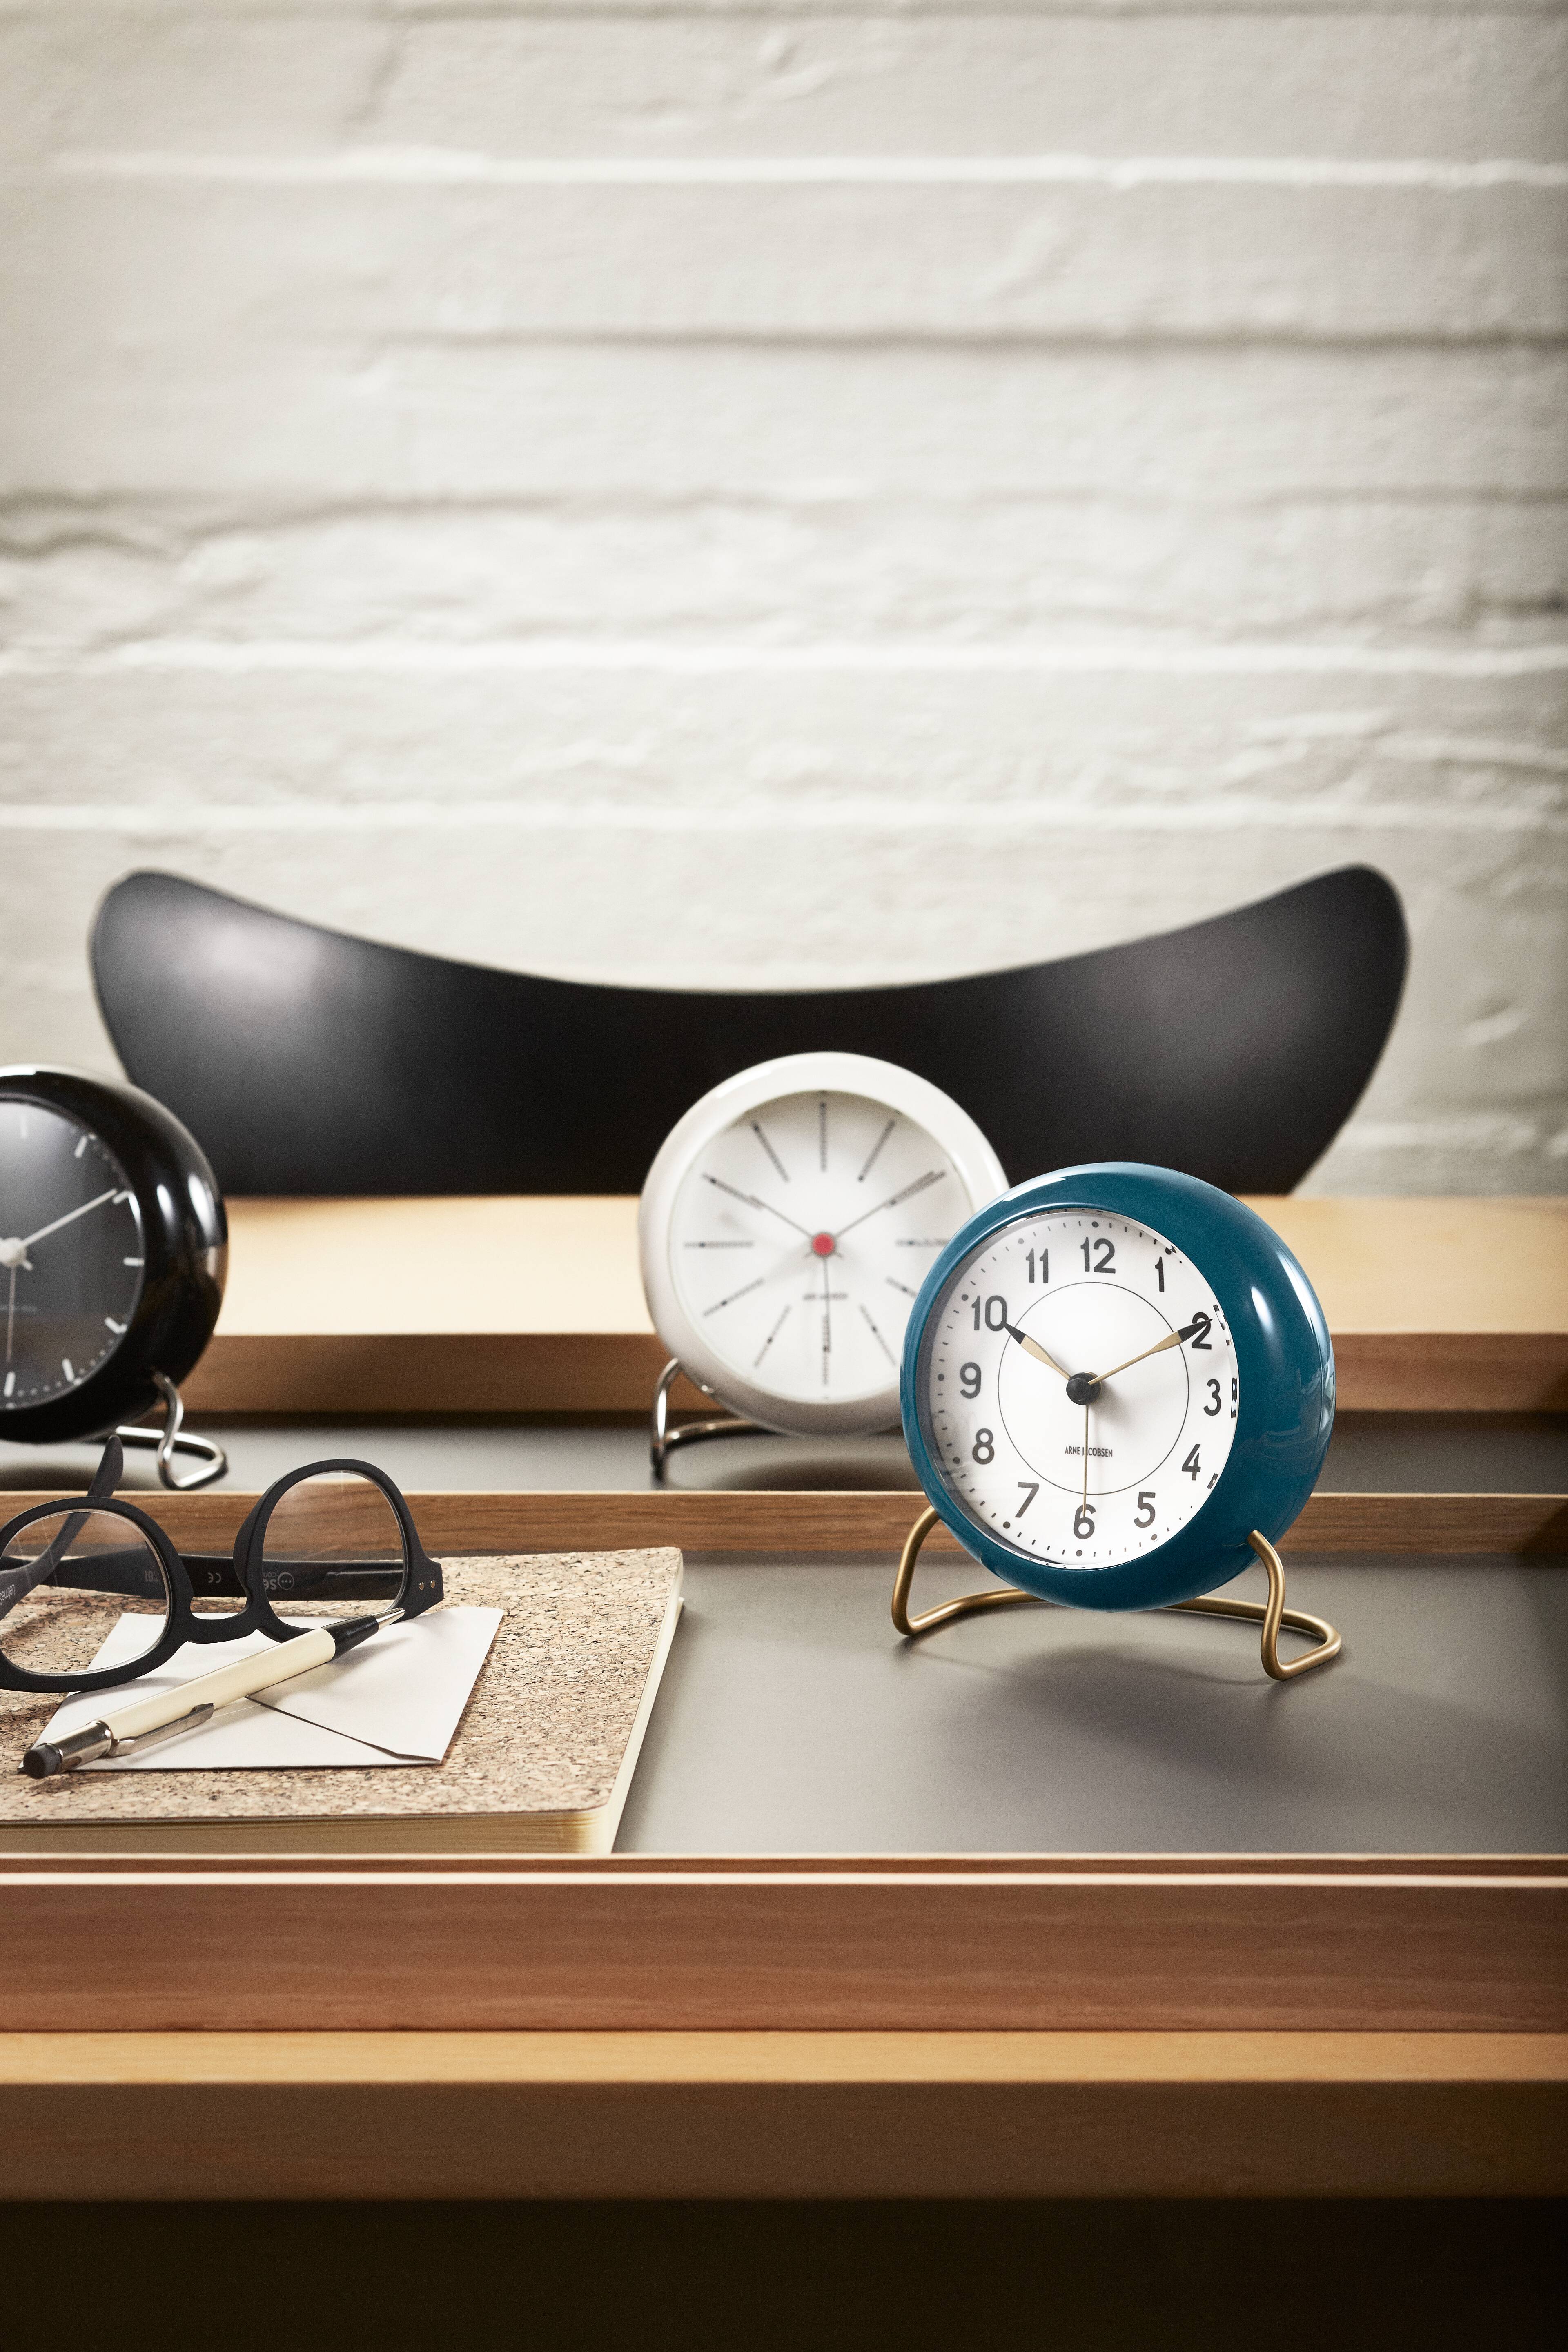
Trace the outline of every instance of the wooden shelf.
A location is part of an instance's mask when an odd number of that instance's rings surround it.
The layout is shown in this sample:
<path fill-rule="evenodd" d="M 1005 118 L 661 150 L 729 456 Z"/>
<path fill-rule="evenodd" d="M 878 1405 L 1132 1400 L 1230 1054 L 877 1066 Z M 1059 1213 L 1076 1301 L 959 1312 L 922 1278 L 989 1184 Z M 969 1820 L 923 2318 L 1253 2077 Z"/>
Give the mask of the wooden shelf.
<path fill-rule="evenodd" d="M 314 1855 L 304 1850 L 267 1855 L 0 1854 L 8 2029 L 18 2032 L 385 2030 L 756 2032 L 1568 2032 L 1568 1870 L 1562 1857 L 1241 1856 L 1185 1855 L 741 1858 Z M 171 1951 L 206 1956 L 200 1969 L 167 1964 Z"/>
<path fill-rule="evenodd" d="M 665 1354 L 649 1324 L 637 1265 L 635 1199 L 515 1197 L 494 1199 L 230 1202 L 230 1286 L 217 1332 L 185 1390 L 191 1411 L 214 1413 L 637 1412 L 647 1409 Z M 1300 1200 L 1253 1201 L 1300 1258 L 1321 1296 L 1333 1332 L 1343 1410 L 1495 1411 L 1568 1409 L 1568 1200 Z M 688 1388 L 674 1402 L 694 1409 L 702 1400 Z"/>
<path fill-rule="evenodd" d="M 650 1853 L 582 1859 L 451 1851 L 434 1824 L 427 1852 L 310 1852 L 308 1839 L 258 1854 L 215 1822 L 190 1851 L 154 1853 L 135 1830 L 66 1854 L 32 1837 L 0 1853 L 0 1940 L 7 2029 L 0 2037 L 0 2195 L 31 2198 L 1555 2195 L 1568 2189 L 1568 1857 L 1546 1853 Z M 415 1512 L 436 1542 L 599 1539 L 809 1548 L 889 1543 L 909 1522 L 910 1495 L 420 1496 Z M 1426 1550 L 1563 1551 L 1561 1497 L 1344 1496 L 1314 1498 L 1298 1530 L 1305 1547 L 1350 1554 Z M 163 1496 L 154 1507 L 186 1538 L 233 1530 L 247 1496 Z"/>
<path fill-rule="evenodd" d="M 546 1492 L 409 1491 L 406 1499 L 425 1543 L 437 1552 L 525 1552 L 672 1545 L 697 1553 L 886 1555 L 891 1564 L 924 1503 L 916 1490 L 687 1490 L 651 1488 Z M 1283 1553 L 1553 1557 L 1568 1552 L 1568 1498 L 1557 1494 L 1315 1493 L 1279 1545 Z M 224 1486 L 192 1495 L 139 1492 L 135 1500 L 187 1549 L 227 1548 L 258 1495 Z M 929 1555 L 959 1558 L 962 1549 L 943 1527 L 924 1546 Z M 9 1491 L 6 1510 L 20 1513 L 54 1491 Z"/>
<path fill-rule="evenodd" d="M 277 2032 L 262 2035 L 198 2032 L 0 2033 L 0 2198 L 570 2198 L 1553 2195 L 1568 2188 L 1568 2035 L 1284 2032 Z"/>

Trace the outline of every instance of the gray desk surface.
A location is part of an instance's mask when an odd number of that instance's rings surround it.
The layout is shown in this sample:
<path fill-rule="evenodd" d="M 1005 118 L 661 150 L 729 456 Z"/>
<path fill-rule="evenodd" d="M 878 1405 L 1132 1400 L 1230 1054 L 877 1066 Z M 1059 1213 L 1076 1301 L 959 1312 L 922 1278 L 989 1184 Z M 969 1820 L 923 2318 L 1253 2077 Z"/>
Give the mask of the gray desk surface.
<path fill-rule="evenodd" d="M 1342 1626 L 1347 1651 L 1334 1665 L 1293 1686 L 1268 1683 L 1247 1629 L 1170 1617 L 1109 1618 L 1043 1608 L 1004 1612 L 900 1645 L 889 1621 L 889 1567 L 838 1561 L 689 1559 L 686 1605 L 621 1830 L 621 1852 L 1537 1852 L 1568 1847 L 1563 1736 L 1568 1661 L 1568 1570 L 1507 1562 L 1316 1562 L 1291 1558 L 1290 1598 Z M 341 1453 L 377 1461 L 407 1488 L 601 1491 L 647 1487 L 646 1436 L 639 1426 L 309 1423 L 219 1425 L 236 1487 L 258 1488 L 300 1462 Z M 1321 1484 L 1328 1491 L 1563 1491 L 1568 1486 L 1568 1420 L 1559 1416 L 1342 1416 Z M 675 1456 L 671 1485 L 889 1487 L 914 1483 L 900 1440 L 826 1446 L 781 1439 L 726 1439 Z M 87 1481 L 97 1450 L 0 1448 L 0 1487 Z M 921 1598 L 942 1590 L 944 1569 L 935 1560 L 922 1574 Z"/>
<path fill-rule="evenodd" d="M 686 1603 L 625 1816 L 617 1851 L 688 1853 L 1089 1852 L 1533 1853 L 1568 1848 L 1568 1570 L 1496 1562 L 1385 1561 L 1354 1566 L 1293 1559 L 1291 1598 L 1340 1625 L 1346 1641 L 1342 1659 L 1293 1685 L 1268 1682 L 1249 1628 L 1163 1615 L 1111 1618 L 1044 1607 L 1003 1611 L 903 1644 L 892 1634 L 886 1567 L 771 1559 L 689 1561 Z M 1262 1576 L 1239 1579 L 1232 1592 L 1262 1598 Z M 931 1570 L 931 1596 L 960 1582 Z"/>
<path fill-rule="evenodd" d="M 300 1421 L 297 1423 L 192 1423 L 222 1442 L 230 1455 L 229 1486 L 256 1490 L 299 1464 L 339 1454 L 373 1460 L 409 1489 L 620 1491 L 645 1488 L 651 1483 L 643 1426 Z M 1507 1416 L 1352 1414 L 1340 1417 L 1321 1484 L 1324 1491 L 1568 1491 L 1568 1415 Z M 685 1487 L 913 1487 L 916 1482 L 901 1440 L 896 1436 L 827 1444 L 778 1437 L 729 1438 L 678 1451 L 669 1463 L 668 1484 Z M 27 1448 L 0 1444 L 0 1489 L 86 1484 L 98 1457 L 96 1447 Z M 128 1486 L 156 1486 L 150 1457 L 133 1457 L 128 1465 Z"/>

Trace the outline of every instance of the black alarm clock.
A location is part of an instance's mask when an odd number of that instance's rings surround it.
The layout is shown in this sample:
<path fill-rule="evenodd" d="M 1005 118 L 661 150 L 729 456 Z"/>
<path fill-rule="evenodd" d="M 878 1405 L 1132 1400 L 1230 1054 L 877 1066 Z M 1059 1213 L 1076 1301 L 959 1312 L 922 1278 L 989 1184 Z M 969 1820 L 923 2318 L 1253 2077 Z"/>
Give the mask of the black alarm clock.
<path fill-rule="evenodd" d="M 178 1383 L 198 1360 L 218 1318 L 226 1272 L 226 1218 L 213 1171 L 194 1138 L 165 1108 L 136 1088 L 58 1067 L 19 1066 L 0 1068 L 0 1437 L 26 1444 L 58 1443 L 97 1434 L 162 1402 L 168 1419 L 159 1450 L 164 1482 L 180 1423 Z M 179 1448 L 194 1450 L 224 1467 L 218 1449 L 186 1437 Z"/>

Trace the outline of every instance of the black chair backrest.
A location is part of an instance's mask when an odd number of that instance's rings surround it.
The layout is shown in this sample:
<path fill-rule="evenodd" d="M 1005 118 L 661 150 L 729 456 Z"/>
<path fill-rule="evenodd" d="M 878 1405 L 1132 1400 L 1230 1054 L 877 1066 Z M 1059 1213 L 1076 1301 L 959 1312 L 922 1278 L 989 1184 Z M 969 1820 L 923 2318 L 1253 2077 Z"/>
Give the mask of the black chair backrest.
<path fill-rule="evenodd" d="M 1377 872 L 1352 866 L 1173 932 L 1045 964 L 921 984 L 795 993 L 706 993 L 582 984 L 468 965 L 334 933 L 160 872 L 132 873 L 107 894 L 90 943 L 94 977 L 105 1021 L 129 1076 L 191 1127 L 228 1192 L 286 1195 L 634 1192 L 674 1120 L 717 1081 L 763 1058 L 817 1047 L 861 1052 L 911 1067 L 954 1097 L 988 1133 L 1013 1181 L 1086 1159 L 1125 1158 L 1177 1167 L 1234 1192 L 1287 1192 L 1329 1146 L 1364 1087 L 1393 1024 L 1406 965 L 1406 934 L 1396 893 Z"/>

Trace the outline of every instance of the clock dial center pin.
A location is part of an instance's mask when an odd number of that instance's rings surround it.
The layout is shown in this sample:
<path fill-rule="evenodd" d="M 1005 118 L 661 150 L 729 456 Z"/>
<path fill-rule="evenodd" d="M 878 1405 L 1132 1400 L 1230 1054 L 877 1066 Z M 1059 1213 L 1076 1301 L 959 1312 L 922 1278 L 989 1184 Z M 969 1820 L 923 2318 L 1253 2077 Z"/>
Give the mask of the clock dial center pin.
<path fill-rule="evenodd" d="M 818 1258 L 826 1259 L 834 1255 L 837 1247 L 836 1237 L 830 1233 L 822 1230 L 810 1236 L 810 1248 Z"/>

